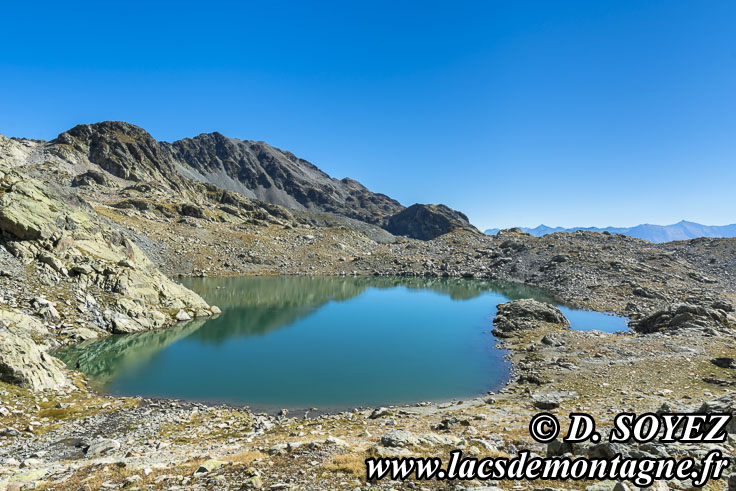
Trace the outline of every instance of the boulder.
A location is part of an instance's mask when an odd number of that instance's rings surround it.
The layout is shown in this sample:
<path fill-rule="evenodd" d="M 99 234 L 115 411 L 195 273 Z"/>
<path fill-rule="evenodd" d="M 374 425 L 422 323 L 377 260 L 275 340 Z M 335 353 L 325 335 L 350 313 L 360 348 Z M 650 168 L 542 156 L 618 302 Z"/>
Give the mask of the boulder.
<path fill-rule="evenodd" d="M 117 440 L 106 438 L 99 438 L 91 443 L 86 452 L 86 456 L 89 458 L 92 458 L 109 454 L 114 452 L 120 449 L 121 445 Z"/>
<path fill-rule="evenodd" d="M 557 325 L 561 327 L 569 327 L 569 322 L 559 309 L 549 304 L 544 303 L 531 299 L 522 299 L 500 304 L 499 303 L 497 315 L 493 318 L 493 323 L 496 327 L 494 334 L 501 336 L 517 331 L 533 329 L 541 325 L 548 324 Z"/>
<path fill-rule="evenodd" d="M 391 415 L 393 414 L 391 410 L 387 408 L 383 407 L 379 407 L 374 409 L 369 417 L 369 419 L 376 419 L 384 416 Z"/>
<path fill-rule="evenodd" d="M 734 358 L 728 357 L 718 357 L 711 359 L 711 363 L 721 368 L 736 369 L 736 362 Z"/>
<path fill-rule="evenodd" d="M 439 445 L 456 446 L 460 444 L 462 440 L 454 436 L 440 435 L 433 433 L 416 434 L 403 430 L 393 430 L 381 436 L 380 445 L 387 448 L 401 448 L 425 446 L 434 446 Z"/>
<path fill-rule="evenodd" d="M 73 178 L 71 182 L 72 187 L 98 185 L 106 185 L 108 182 L 108 178 L 101 172 L 93 170 L 90 170 L 86 172 L 78 175 Z"/>
<path fill-rule="evenodd" d="M 532 402 L 535 408 L 545 410 L 553 409 L 559 407 L 562 401 L 572 398 L 577 397 L 577 393 L 573 391 L 545 391 L 543 392 L 538 392 L 532 395 Z"/>
<path fill-rule="evenodd" d="M 115 334 L 129 334 L 141 332 L 149 330 L 148 327 L 137 320 L 119 312 L 113 312 L 110 320 L 112 327 L 112 332 Z"/>
<path fill-rule="evenodd" d="M 47 252 L 43 252 L 38 256 L 38 260 L 42 263 L 49 265 L 54 271 L 61 272 L 65 272 L 65 267 L 63 261 L 62 261 L 52 254 Z"/>
<path fill-rule="evenodd" d="M 205 474 L 213 471 L 225 465 L 224 461 L 213 459 L 209 459 L 202 463 L 201 463 L 197 470 L 196 469 L 195 474 Z"/>
<path fill-rule="evenodd" d="M 70 272 L 76 275 L 88 275 L 93 273 L 94 271 L 92 267 L 88 264 L 77 264 L 71 268 Z"/>

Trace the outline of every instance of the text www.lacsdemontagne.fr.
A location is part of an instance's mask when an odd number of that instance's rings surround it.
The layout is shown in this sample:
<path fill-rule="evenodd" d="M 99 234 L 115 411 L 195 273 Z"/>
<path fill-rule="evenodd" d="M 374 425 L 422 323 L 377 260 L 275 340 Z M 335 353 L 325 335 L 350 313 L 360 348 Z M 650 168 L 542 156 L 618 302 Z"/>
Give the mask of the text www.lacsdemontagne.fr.
<path fill-rule="evenodd" d="M 699 461 L 689 457 L 679 459 L 671 458 L 628 458 L 617 455 L 609 459 L 552 457 L 548 458 L 531 457 L 528 451 L 523 451 L 513 458 L 488 458 L 480 459 L 464 457 L 459 449 L 450 452 L 449 466 L 445 469 L 440 458 L 366 458 L 367 479 L 372 480 L 388 479 L 395 480 L 415 479 L 420 480 L 438 479 L 465 480 L 477 479 L 486 480 L 583 480 L 604 480 L 608 479 L 627 481 L 641 487 L 649 486 L 656 480 L 691 479 L 696 487 L 702 487 L 709 479 L 719 479 L 730 462 L 717 450 L 712 451 Z"/>

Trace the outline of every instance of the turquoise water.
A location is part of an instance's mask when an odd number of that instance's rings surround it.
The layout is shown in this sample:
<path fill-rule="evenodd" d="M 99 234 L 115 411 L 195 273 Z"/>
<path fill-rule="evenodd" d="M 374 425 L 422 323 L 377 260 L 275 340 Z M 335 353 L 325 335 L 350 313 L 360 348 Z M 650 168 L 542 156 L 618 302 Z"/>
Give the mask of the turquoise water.
<path fill-rule="evenodd" d="M 167 330 L 109 338 L 77 345 L 59 355 L 71 366 L 77 363 L 105 393 L 177 398 L 246 404 L 258 408 L 340 408 L 468 397 L 501 387 L 507 380 L 509 368 L 490 331 L 497 304 L 511 299 L 531 297 L 546 301 L 554 301 L 546 292 L 522 286 L 477 280 L 444 279 L 265 277 L 187 279 L 184 283 L 224 311 L 219 317 L 187 323 Z M 580 329 L 625 330 L 625 319 L 594 313 L 563 309 L 573 326 Z"/>

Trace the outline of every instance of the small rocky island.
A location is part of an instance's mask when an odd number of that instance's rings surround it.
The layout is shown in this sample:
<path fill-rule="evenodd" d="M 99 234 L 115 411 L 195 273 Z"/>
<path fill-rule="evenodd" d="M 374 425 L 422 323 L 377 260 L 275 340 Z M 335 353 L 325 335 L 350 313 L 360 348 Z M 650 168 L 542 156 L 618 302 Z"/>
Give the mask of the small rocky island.
<path fill-rule="evenodd" d="M 569 489 L 632 490 L 631 484 L 608 482 L 366 482 L 366 457 L 443 456 L 454 447 L 473 457 L 512 456 L 525 449 L 537 455 L 604 456 L 609 455 L 702 456 L 715 448 L 734 456 L 733 434 L 722 444 L 622 444 L 607 442 L 574 445 L 536 443 L 528 434 L 529 419 L 542 409 L 557 414 L 562 422 L 570 412 L 589 412 L 605 428 L 619 412 L 691 411 L 732 413 L 736 404 L 736 239 L 703 239 L 655 244 L 621 235 L 590 232 L 561 233 L 535 237 L 513 228 L 488 237 L 473 227 L 464 214 L 440 204 L 403 205 L 350 179 L 335 180 L 307 161 L 263 143 L 205 134 L 171 143 L 155 141 L 144 129 L 120 121 L 77 126 L 49 141 L 0 138 L 0 489 L 94 490 L 99 489 Z M 338 412 L 255 412 L 246 408 L 186 401 L 107 396 L 97 391 L 80 371 L 67 367 L 53 355 L 57 349 L 90 339 L 184 326 L 220 314 L 220 309 L 173 280 L 179 276 L 224 276 L 229 275 L 327 275 L 483 278 L 544 288 L 567 306 L 627 316 L 631 330 L 624 333 L 573 330 L 561 311 L 548 303 L 524 299 L 501 304 L 488 330 L 488 345 L 500 342 L 512 364 L 512 380 L 499 392 L 465 400 L 394 407 L 370 407 Z M 692 481 L 655 482 L 654 489 L 691 489 Z M 710 489 L 736 488 L 736 476 L 709 484 Z"/>

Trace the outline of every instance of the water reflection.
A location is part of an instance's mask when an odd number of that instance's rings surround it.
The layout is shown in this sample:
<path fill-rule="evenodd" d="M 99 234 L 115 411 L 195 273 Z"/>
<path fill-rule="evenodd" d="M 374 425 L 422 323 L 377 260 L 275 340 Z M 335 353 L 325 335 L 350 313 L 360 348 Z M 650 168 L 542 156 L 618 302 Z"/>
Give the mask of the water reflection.
<path fill-rule="evenodd" d="M 438 278 L 337 277 L 240 277 L 232 278 L 187 279 L 184 283 L 224 311 L 218 318 L 197 320 L 165 330 L 118 336 L 82 343 L 56 353 L 70 366 L 78 365 L 100 389 L 115 394 L 153 396 L 246 403 L 259 407 L 345 407 L 464 397 L 500 387 L 509 374 L 502 351 L 492 348 L 496 340 L 488 333 L 497 304 L 511 299 L 532 298 L 556 304 L 555 297 L 540 289 L 516 284 L 479 280 Z M 575 329 L 615 327 L 621 318 L 603 319 L 602 314 L 564 310 Z"/>

